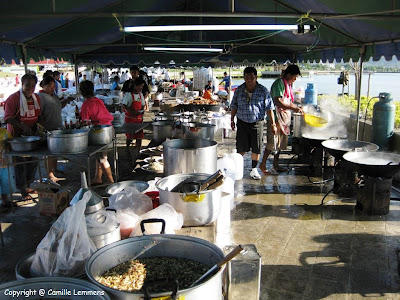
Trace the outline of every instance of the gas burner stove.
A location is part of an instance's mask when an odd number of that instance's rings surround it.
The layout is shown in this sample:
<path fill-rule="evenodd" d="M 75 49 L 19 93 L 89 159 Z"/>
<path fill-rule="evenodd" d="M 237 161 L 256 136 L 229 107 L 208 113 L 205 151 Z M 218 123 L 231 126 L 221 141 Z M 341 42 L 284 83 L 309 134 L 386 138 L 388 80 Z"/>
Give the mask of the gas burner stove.
<path fill-rule="evenodd" d="M 340 196 L 347 197 L 351 197 L 356 194 L 358 179 L 357 172 L 352 169 L 350 164 L 343 160 L 339 160 L 334 168 L 334 182 L 333 193 L 334 193 Z"/>
<path fill-rule="evenodd" d="M 387 178 L 379 177 L 375 177 L 363 175 L 360 179 L 358 186 L 356 210 L 372 215 L 384 215 L 389 213 L 391 190 L 393 177 Z"/>

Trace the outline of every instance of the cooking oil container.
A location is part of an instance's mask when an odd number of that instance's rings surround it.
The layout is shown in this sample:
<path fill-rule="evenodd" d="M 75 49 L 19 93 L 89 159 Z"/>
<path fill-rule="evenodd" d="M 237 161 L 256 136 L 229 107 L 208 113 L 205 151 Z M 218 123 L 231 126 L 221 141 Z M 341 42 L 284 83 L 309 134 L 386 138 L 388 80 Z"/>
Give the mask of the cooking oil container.
<path fill-rule="evenodd" d="M 390 93 L 379 93 L 379 101 L 375 103 L 373 108 L 372 131 L 372 142 L 378 145 L 381 150 L 387 150 L 389 143 L 390 138 L 393 134 L 395 118 L 395 113 L 396 107 L 393 101 L 392 97 Z"/>
<path fill-rule="evenodd" d="M 259 300 L 260 298 L 261 263 L 261 257 L 258 253 L 255 244 L 242 245 L 244 250 L 232 259 L 228 264 L 227 269 L 228 279 L 226 291 L 229 300 Z M 226 256 L 230 252 L 237 246 L 232 245 L 224 247 L 223 251 Z"/>
<path fill-rule="evenodd" d="M 314 83 L 307 83 L 307 89 L 305 90 L 305 94 L 304 103 L 307 104 L 311 104 L 316 106 L 317 104 L 317 91 L 318 90 L 314 89 Z"/>

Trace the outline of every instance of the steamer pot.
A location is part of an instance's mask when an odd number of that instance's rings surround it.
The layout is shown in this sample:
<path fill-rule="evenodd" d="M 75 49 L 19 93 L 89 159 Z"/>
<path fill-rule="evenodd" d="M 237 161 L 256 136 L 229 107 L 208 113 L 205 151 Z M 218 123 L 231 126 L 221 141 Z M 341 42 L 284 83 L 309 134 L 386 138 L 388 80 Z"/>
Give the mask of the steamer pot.
<path fill-rule="evenodd" d="M 51 131 L 47 138 L 48 149 L 51 153 L 56 154 L 70 154 L 82 152 L 86 151 L 88 147 L 88 136 L 89 130 L 85 129 L 68 129 L 64 130 L 57 130 Z"/>
<path fill-rule="evenodd" d="M 175 125 L 175 121 L 158 121 L 152 123 L 153 129 L 153 137 L 154 141 L 159 142 L 163 142 L 168 138 L 172 139 Z"/>
<path fill-rule="evenodd" d="M 209 139 L 175 139 L 163 143 L 164 171 L 164 176 L 175 174 L 199 173 L 214 174 L 217 170 L 217 142 Z"/>
<path fill-rule="evenodd" d="M 189 123 L 183 123 L 183 132 L 184 138 L 192 138 L 209 139 L 213 140 L 214 138 L 214 134 L 216 125 L 214 124 L 210 124 L 191 122 Z"/>
<path fill-rule="evenodd" d="M 169 257 L 184 258 L 196 261 L 204 264 L 210 268 L 224 257 L 222 250 L 215 245 L 207 241 L 194 237 L 178 235 L 163 235 L 156 234 L 153 235 L 130 238 L 105 246 L 94 253 L 89 259 L 86 264 L 86 272 L 91 281 L 109 294 L 115 299 L 120 300 L 134 300 L 145 299 L 143 293 L 122 291 L 105 286 L 96 281 L 96 278 L 111 268 L 119 264 L 134 258 L 138 259 L 148 257 Z M 205 299 L 212 300 L 222 300 L 222 279 L 224 268 L 203 283 L 190 288 L 178 291 L 176 299 L 180 299 L 201 300 Z M 172 292 L 164 292 L 166 293 L 151 294 L 152 300 L 156 297 L 163 297 L 170 296 Z"/>
<path fill-rule="evenodd" d="M 173 188 L 183 181 L 188 179 L 195 182 L 207 179 L 212 174 L 175 174 L 161 179 L 157 181 L 156 186 L 159 191 L 160 204 L 167 203 L 174 207 L 174 209 L 181 212 L 184 217 L 184 226 L 201 226 L 212 222 L 216 220 L 221 210 L 221 189 L 218 188 L 210 190 L 206 190 L 199 193 L 188 194 L 175 192 L 170 192 Z"/>

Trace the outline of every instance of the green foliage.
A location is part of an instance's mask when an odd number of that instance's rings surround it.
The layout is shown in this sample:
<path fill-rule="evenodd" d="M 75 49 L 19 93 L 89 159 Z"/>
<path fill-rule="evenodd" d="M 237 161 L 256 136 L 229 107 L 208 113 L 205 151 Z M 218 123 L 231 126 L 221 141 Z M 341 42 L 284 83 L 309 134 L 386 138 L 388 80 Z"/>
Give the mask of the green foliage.
<path fill-rule="evenodd" d="M 365 113 L 367 113 L 367 120 L 372 120 L 373 108 L 374 104 L 380 100 L 376 97 L 372 98 L 368 98 L 362 95 L 360 105 L 360 114 L 364 120 L 365 116 Z M 356 114 L 357 110 L 357 101 L 354 95 L 349 96 L 345 95 L 343 97 L 339 95 L 336 99 L 340 105 L 344 107 L 348 110 L 350 114 Z M 396 105 L 395 120 L 395 128 L 400 128 L 400 102 L 395 100 L 394 104 Z M 327 97 L 323 95 L 318 97 L 319 101 Z M 330 94 L 329 97 L 333 97 Z"/>

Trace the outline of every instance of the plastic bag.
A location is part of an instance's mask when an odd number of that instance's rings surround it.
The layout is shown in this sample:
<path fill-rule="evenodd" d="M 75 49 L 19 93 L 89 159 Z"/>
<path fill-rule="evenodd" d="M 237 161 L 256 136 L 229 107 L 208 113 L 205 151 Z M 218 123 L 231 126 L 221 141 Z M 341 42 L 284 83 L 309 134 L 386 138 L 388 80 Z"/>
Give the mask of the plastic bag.
<path fill-rule="evenodd" d="M 141 215 L 149 211 L 153 208 L 152 200 L 148 196 L 143 194 L 133 187 L 128 186 L 124 190 L 109 197 L 109 207 L 115 209 L 115 210 L 124 212 L 127 208 L 128 209 L 137 215 Z"/>
<path fill-rule="evenodd" d="M 87 259 L 97 250 L 95 246 L 88 235 L 87 230 L 85 216 L 84 212 L 86 208 L 86 205 L 90 198 L 89 193 L 85 193 L 81 201 L 72 206 L 67 208 L 60 216 L 52 226 L 46 235 L 38 245 L 36 251 L 31 268 L 31 274 L 35 276 L 61 276 L 76 277 L 85 274 L 85 264 Z"/>
<path fill-rule="evenodd" d="M 120 225 L 121 238 L 124 239 L 124 238 L 128 238 L 131 233 L 134 229 L 139 220 L 139 216 L 134 213 L 133 211 L 127 209 L 123 211 L 117 211 L 116 215 Z"/>
<path fill-rule="evenodd" d="M 97 212 L 86 216 L 86 223 L 89 236 L 97 236 L 109 233 L 111 231 L 119 226 L 119 222 L 116 215 L 117 214 L 113 211 L 101 210 Z"/>
<path fill-rule="evenodd" d="M 143 234 L 140 227 L 140 221 L 153 218 L 164 219 L 166 224 L 165 233 L 168 234 L 174 234 L 176 230 L 182 229 L 183 221 L 183 216 L 180 212 L 179 214 L 169 203 L 165 203 L 161 205 L 145 214 L 141 215 L 138 223 L 135 227 L 134 231 L 130 235 L 130 237 L 139 236 Z M 162 223 L 149 223 L 145 225 L 145 231 L 146 235 L 153 234 L 160 234 L 162 226 Z"/>

